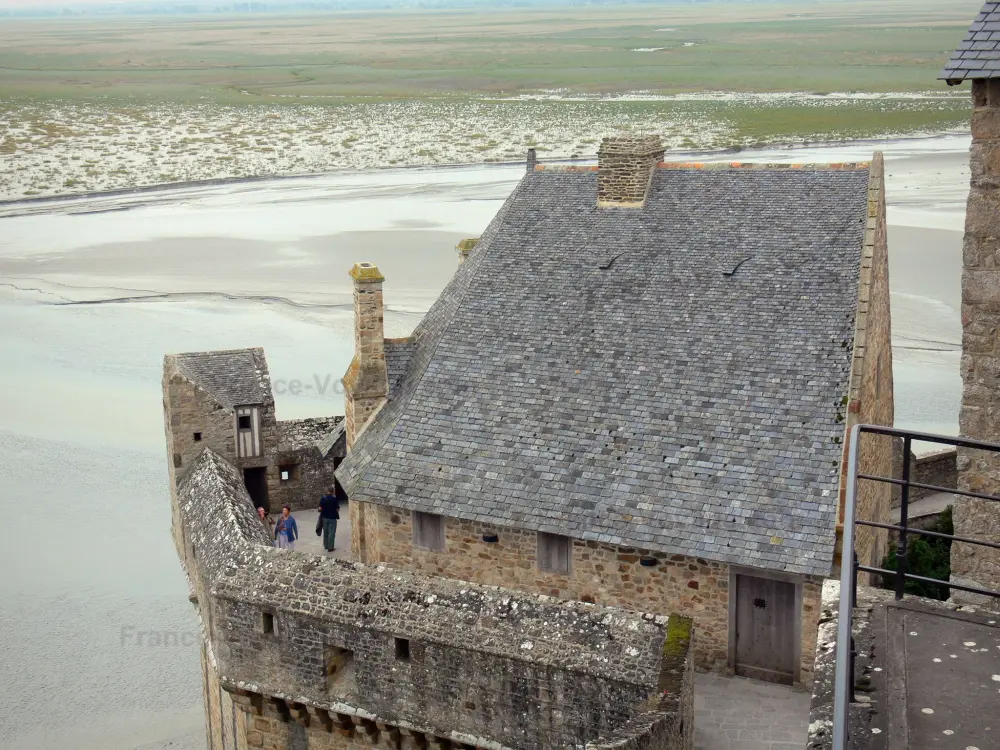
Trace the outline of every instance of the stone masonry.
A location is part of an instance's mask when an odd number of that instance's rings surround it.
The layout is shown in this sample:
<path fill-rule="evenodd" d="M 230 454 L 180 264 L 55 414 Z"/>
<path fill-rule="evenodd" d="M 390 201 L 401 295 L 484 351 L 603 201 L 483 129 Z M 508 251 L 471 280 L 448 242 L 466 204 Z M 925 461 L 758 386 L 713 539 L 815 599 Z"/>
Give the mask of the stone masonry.
<path fill-rule="evenodd" d="M 660 136 L 624 136 L 603 138 L 599 149 L 598 192 L 598 206 L 637 207 L 643 206 L 656 164 L 662 160 L 665 151 Z"/>
<path fill-rule="evenodd" d="M 257 747 L 279 750 L 312 750 L 377 745 L 388 748 L 461 747 L 503 748 L 604 747 L 668 750 L 691 748 L 693 699 L 690 619 L 638 613 L 302 554 L 273 548 L 255 514 L 236 468 L 210 450 L 204 450 L 175 487 L 175 536 L 205 633 L 204 663 L 210 747 L 215 750 Z"/>
<path fill-rule="evenodd" d="M 453 577 L 488 585 L 502 585 L 539 594 L 646 611 L 675 612 L 693 618 L 699 626 L 694 659 L 703 668 L 725 669 L 728 661 L 729 626 L 730 566 L 701 558 L 658 553 L 573 539 L 569 576 L 540 572 L 536 562 L 537 538 L 534 532 L 505 528 L 451 518 L 445 519 L 446 550 L 437 552 L 413 546 L 410 512 L 365 503 L 367 538 L 366 560 L 372 563 L 386 563 L 397 568 Z M 800 682 L 807 686 L 811 680 L 822 578 L 808 575 L 803 584 L 802 632 Z"/>
<path fill-rule="evenodd" d="M 845 423 L 848 430 L 858 423 L 891 426 L 894 422 L 894 391 L 892 371 L 891 322 L 889 303 L 888 253 L 885 214 L 884 165 L 882 154 L 876 153 L 870 167 L 867 225 L 862 253 L 850 389 L 846 397 Z M 893 476 L 893 438 L 868 434 L 864 436 L 859 449 L 859 467 L 861 472 L 879 476 Z M 858 488 L 857 505 L 858 518 L 888 523 L 893 492 L 890 484 L 862 482 Z M 862 564 L 879 567 L 887 551 L 887 534 L 885 530 L 858 526 L 855 549 Z M 842 462 L 841 507 L 843 511 L 846 494 L 846 460 Z M 862 582 L 867 584 L 868 576 L 862 574 Z"/>
<path fill-rule="evenodd" d="M 370 263 L 356 263 L 350 273 L 354 283 L 355 337 L 355 356 L 343 379 L 346 397 L 345 402 L 348 451 L 354 443 L 359 433 L 388 397 L 388 377 L 384 346 L 383 296 L 382 285 L 385 279 L 377 267 Z"/>
<path fill-rule="evenodd" d="M 972 83 L 972 143 L 970 155 L 971 185 L 967 206 L 963 256 L 962 300 L 963 350 L 961 368 L 964 387 L 959 421 L 960 433 L 966 437 L 1000 443 L 1000 278 L 1000 108 L 1000 79 L 974 79 Z M 1000 590 L 1000 551 L 954 543 L 951 554 L 952 581 Z M 956 496 L 953 516 L 956 535 L 1000 543 L 1000 503 Z M 958 457 L 959 485 L 961 489 L 987 493 L 1000 493 L 1000 456 L 960 449 Z"/>
<path fill-rule="evenodd" d="M 163 381 L 165 427 L 168 449 L 170 482 L 172 487 L 206 447 L 215 451 L 241 470 L 259 468 L 265 469 L 269 510 L 276 511 L 286 503 L 294 510 L 317 506 L 319 497 L 333 484 L 335 469 L 345 450 L 343 435 L 337 436 L 342 417 L 324 417 L 296 420 L 277 420 L 267 366 L 262 348 L 219 352 L 169 355 L 165 356 Z M 223 384 L 242 377 L 251 377 L 256 381 L 252 393 L 244 394 L 244 398 L 256 400 L 260 410 L 261 455 L 241 458 L 236 455 L 234 403 L 225 393 L 206 381 L 213 375 Z M 192 371 L 191 362 L 196 362 L 201 369 Z"/>

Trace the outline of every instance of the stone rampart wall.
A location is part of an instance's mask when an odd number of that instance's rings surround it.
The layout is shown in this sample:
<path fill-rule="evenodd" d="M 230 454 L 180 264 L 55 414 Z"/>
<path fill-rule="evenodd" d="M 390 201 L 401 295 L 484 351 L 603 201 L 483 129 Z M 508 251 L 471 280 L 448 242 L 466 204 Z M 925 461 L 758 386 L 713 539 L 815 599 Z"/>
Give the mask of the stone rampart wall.
<path fill-rule="evenodd" d="M 364 560 L 435 575 L 443 575 L 488 585 L 503 585 L 525 591 L 617 607 L 627 607 L 653 612 L 675 612 L 693 619 L 698 629 L 694 660 L 703 668 L 727 669 L 729 642 L 729 565 L 708 560 L 574 540 L 569 576 L 540 572 L 536 564 L 537 534 L 515 529 L 498 529 L 481 523 L 449 518 L 445 522 L 446 551 L 437 552 L 413 546 L 410 512 L 352 501 L 352 513 L 365 516 L 366 544 Z M 801 683 L 810 685 L 816 632 L 821 578 L 803 577 L 803 590 Z M 483 540 L 496 534 L 496 543 Z M 643 558 L 655 565 L 643 565 Z"/>
<path fill-rule="evenodd" d="M 654 724 L 674 740 L 648 747 L 679 749 L 690 731 L 679 724 L 692 710 L 685 704 L 658 704 L 666 664 L 672 664 L 680 682 L 685 672 L 664 656 L 668 626 L 684 621 L 537 596 L 274 549 L 257 519 L 235 468 L 207 450 L 180 482 L 176 492 L 185 565 L 194 588 L 210 654 L 207 667 L 250 717 L 241 731 L 250 747 L 352 747 L 349 743 L 373 733 L 393 747 L 402 747 L 405 732 L 431 738 L 472 746 L 526 748 L 577 746 L 621 730 L 633 719 L 652 711 Z M 227 717 L 222 701 L 208 715 Z M 224 736 L 227 731 L 210 725 L 210 735 Z M 685 644 L 680 661 L 685 662 L 691 649 Z"/>
<path fill-rule="evenodd" d="M 847 397 L 845 423 L 848 428 L 858 423 L 892 426 L 894 421 L 894 390 L 892 361 L 884 166 L 881 153 L 876 153 L 870 167 L 867 220 L 861 262 L 851 383 Z M 892 477 L 894 448 L 893 437 L 868 434 L 863 436 L 859 450 L 859 468 L 863 473 Z M 857 512 L 861 519 L 888 522 L 893 494 L 892 486 L 883 483 L 861 482 L 858 487 Z M 855 548 L 861 563 L 879 566 L 887 550 L 887 531 L 868 527 L 858 527 Z M 846 496 L 845 474 L 841 476 L 841 508 Z"/>

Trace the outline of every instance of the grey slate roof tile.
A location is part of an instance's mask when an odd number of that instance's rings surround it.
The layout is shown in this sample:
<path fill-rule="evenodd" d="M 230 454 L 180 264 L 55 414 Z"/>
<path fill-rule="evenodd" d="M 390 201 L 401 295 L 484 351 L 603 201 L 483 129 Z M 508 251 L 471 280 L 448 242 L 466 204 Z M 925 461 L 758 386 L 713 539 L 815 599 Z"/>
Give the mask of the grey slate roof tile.
<path fill-rule="evenodd" d="M 985 2 L 975 22 L 971 24 L 966 36 L 946 64 L 938 79 L 957 81 L 980 78 L 992 78 L 1000 74 L 1000 3 Z"/>
<path fill-rule="evenodd" d="M 192 353 L 184 353 L 175 355 L 178 368 L 182 374 L 213 397 L 219 404 L 230 409 L 240 405 L 262 404 L 272 401 L 270 382 L 263 350 L 259 348 L 252 349 L 226 350 Z"/>
<path fill-rule="evenodd" d="M 412 356 L 416 348 L 416 343 L 411 340 L 399 340 L 385 339 L 384 344 L 384 350 L 386 362 L 389 391 L 389 397 L 393 398 L 398 391 L 401 379 L 408 369 Z"/>
<path fill-rule="evenodd" d="M 645 209 L 597 209 L 594 172 L 534 172 L 526 175 L 415 332 L 409 365 L 395 396 L 363 434 L 337 473 L 353 499 L 622 545 L 806 573 L 828 573 L 832 557 L 843 424 L 836 417 L 849 380 L 861 250 L 867 213 L 868 170 L 696 170 L 657 170 Z M 720 273 L 736 250 L 749 258 L 732 277 Z M 600 268 L 611 254 L 619 254 L 610 268 Z"/>

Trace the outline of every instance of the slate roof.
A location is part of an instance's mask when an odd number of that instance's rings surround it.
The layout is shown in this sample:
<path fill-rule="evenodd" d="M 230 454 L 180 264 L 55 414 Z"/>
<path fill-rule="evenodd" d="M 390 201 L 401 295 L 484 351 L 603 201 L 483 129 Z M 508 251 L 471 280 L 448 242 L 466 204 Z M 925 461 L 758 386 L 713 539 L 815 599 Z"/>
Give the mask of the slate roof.
<path fill-rule="evenodd" d="M 352 499 L 607 543 L 794 572 L 827 574 L 832 560 L 843 425 L 840 405 L 848 390 L 862 246 L 867 214 L 868 168 L 657 169 L 644 209 L 597 208 L 595 171 L 533 171 L 525 176 L 415 332 L 416 347 L 398 393 L 360 437 L 337 473 Z"/>
<path fill-rule="evenodd" d="M 1000 2 L 988 1 L 983 6 L 979 14 L 970 27 L 963 41 L 952 55 L 939 77 L 941 79 L 958 82 L 968 79 L 985 79 L 1000 77 Z"/>
<path fill-rule="evenodd" d="M 413 354 L 416 349 L 416 343 L 411 339 L 384 339 L 384 346 L 390 399 L 398 392 L 402 378 L 408 369 Z"/>
<path fill-rule="evenodd" d="M 192 353 L 185 353 L 174 355 L 179 371 L 186 377 L 208 393 L 221 405 L 231 409 L 239 405 L 262 404 L 272 400 L 270 383 L 263 348 L 226 350 Z"/>
<path fill-rule="evenodd" d="M 332 450 L 335 456 L 344 456 L 346 453 L 346 421 L 342 419 L 317 445 L 321 455 L 324 459 Z"/>

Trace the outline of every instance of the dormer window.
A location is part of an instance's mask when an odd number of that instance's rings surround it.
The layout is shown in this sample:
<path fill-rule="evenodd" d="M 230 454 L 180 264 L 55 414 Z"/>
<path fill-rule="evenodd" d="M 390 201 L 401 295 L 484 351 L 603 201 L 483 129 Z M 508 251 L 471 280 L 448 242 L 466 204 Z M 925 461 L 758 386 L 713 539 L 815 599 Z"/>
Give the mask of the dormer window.
<path fill-rule="evenodd" d="M 260 431 L 260 405 L 246 405 L 235 407 L 235 432 L 236 454 L 237 458 L 257 457 L 263 454 Z"/>

